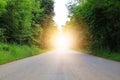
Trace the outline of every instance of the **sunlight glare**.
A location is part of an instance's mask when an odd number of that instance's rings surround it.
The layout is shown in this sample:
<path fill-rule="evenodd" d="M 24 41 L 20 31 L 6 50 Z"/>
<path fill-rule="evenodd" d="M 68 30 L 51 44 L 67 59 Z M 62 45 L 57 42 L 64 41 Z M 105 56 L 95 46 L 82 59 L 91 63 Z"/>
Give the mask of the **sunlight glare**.
<path fill-rule="evenodd" d="M 56 48 L 63 49 L 71 48 L 70 47 L 70 37 L 66 36 L 68 35 L 60 34 L 62 35 L 58 35 L 55 40 L 55 44 Z"/>
<path fill-rule="evenodd" d="M 64 34 L 62 28 L 63 25 L 65 25 L 66 21 L 69 21 L 68 14 L 68 10 L 66 6 L 66 5 L 68 1 L 69 0 L 53 0 L 55 1 L 54 8 L 55 15 L 54 18 L 53 18 L 60 32 L 60 34 L 56 35 L 54 40 L 56 40 L 54 42 L 55 48 L 64 49 L 70 48 L 70 44 L 71 40 L 70 42 L 71 38 L 69 36 Z"/>

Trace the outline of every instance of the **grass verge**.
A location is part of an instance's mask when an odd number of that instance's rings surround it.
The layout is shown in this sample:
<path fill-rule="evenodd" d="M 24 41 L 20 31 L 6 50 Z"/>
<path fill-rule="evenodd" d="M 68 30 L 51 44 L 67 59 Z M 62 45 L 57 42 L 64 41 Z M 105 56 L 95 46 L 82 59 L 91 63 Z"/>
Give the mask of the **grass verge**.
<path fill-rule="evenodd" d="M 0 43 L 0 64 L 3 64 L 13 61 L 24 58 L 39 54 L 48 51 L 46 50 L 36 48 L 38 47 L 32 46 L 31 47 L 27 45 L 23 45 L 11 44 L 13 45 L 9 44 L 6 44 Z"/>
<path fill-rule="evenodd" d="M 96 56 L 97 56 L 108 59 L 118 61 L 120 61 L 120 52 L 111 52 L 108 50 L 101 49 L 99 50 L 95 50 L 91 53 Z"/>

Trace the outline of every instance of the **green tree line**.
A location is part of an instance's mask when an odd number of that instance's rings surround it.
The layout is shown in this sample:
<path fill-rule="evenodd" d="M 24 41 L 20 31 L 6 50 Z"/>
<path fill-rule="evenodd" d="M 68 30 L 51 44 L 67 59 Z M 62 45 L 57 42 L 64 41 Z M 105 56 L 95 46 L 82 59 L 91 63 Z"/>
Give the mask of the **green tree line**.
<path fill-rule="evenodd" d="M 58 27 L 54 26 L 54 22 L 52 19 L 52 18 L 54 15 L 54 9 L 53 11 L 54 5 L 54 1 L 52 0 L 0 0 L 0 64 L 2 64 L 16 60 L 27 57 L 39 54 L 45 52 L 48 47 L 49 49 L 52 45 L 50 44 L 52 35 L 54 34 L 57 29 L 57 28 Z"/>
<path fill-rule="evenodd" d="M 46 37 L 42 35 L 47 34 L 46 31 L 49 26 L 51 30 L 53 28 L 51 28 L 54 23 L 54 20 L 53 22 L 52 18 L 54 14 L 53 10 L 54 6 L 54 1 L 52 0 L 0 0 L 0 42 L 10 43 L 25 44 L 30 45 L 35 44 L 40 45 L 45 42 L 44 37 Z M 45 43 L 44 45 L 46 45 Z"/>
<path fill-rule="evenodd" d="M 68 4 L 68 8 L 70 12 L 71 19 L 69 23 L 69 24 L 73 24 L 75 25 L 71 28 L 76 27 L 77 27 L 81 30 L 78 31 L 81 32 L 87 33 L 89 39 L 86 39 L 87 42 L 88 40 L 89 45 L 91 50 L 100 49 L 105 49 L 110 51 L 111 52 L 117 51 L 118 53 L 120 46 L 120 1 L 118 0 L 76 0 L 78 1 L 76 5 L 72 5 Z"/>

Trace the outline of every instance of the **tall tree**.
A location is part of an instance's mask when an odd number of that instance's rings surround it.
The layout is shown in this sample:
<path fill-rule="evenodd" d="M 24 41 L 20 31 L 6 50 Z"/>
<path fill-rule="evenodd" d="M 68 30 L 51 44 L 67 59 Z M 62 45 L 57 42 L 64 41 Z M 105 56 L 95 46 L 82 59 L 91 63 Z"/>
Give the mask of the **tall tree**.
<path fill-rule="evenodd" d="M 90 30 L 92 41 L 91 39 L 91 44 L 93 49 L 98 49 L 102 48 L 112 50 L 110 51 L 115 51 L 119 50 L 120 46 L 120 41 L 119 43 L 120 37 L 120 33 L 119 28 L 120 30 L 120 23 L 119 25 L 120 19 L 120 1 L 118 0 L 113 0 L 115 1 L 111 0 L 85 0 L 85 2 L 81 4 L 80 4 L 76 7 L 74 8 L 73 13 L 72 19 L 77 23 L 81 22 L 81 20 L 88 24 L 89 32 Z M 81 25 L 80 27 L 82 27 Z"/>
<path fill-rule="evenodd" d="M 58 30 L 57 29 L 54 25 L 53 17 L 54 15 L 54 1 L 52 0 L 42 0 L 41 7 L 42 8 L 44 9 L 43 13 L 41 15 L 40 19 L 40 23 L 43 29 L 42 40 L 42 47 L 46 48 L 51 47 L 47 44 L 50 44 L 50 40 L 51 42 L 50 37 L 53 38 L 51 37 L 54 33 L 54 31 Z M 53 31 L 53 32 L 52 34 L 51 31 Z"/>
<path fill-rule="evenodd" d="M 44 10 L 42 14 L 41 13 L 40 22 L 43 24 L 41 24 L 43 28 L 49 26 L 49 23 L 50 25 L 53 21 L 52 17 L 54 16 L 54 1 L 52 0 L 40 0 L 42 1 L 41 4 L 41 8 L 45 9 Z"/>
<path fill-rule="evenodd" d="M 41 2 L 37 0 L 13 0 L 15 1 L 11 0 L 7 0 L 6 12 L 0 17 L 0 21 L 1 25 L 0 23 L 1 28 L 4 28 L 5 29 L 5 33 L 4 36 L 5 36 L 7 41 L 10 42 L 14 42 L 22 44 L 23 43 L 31 43 L 31 39 L 33 34 L 34 27 L 32 27 L 36 22 L 37 24 L 38 18 L 39 16 L 40 18 L 40 14 L 42 11 L 41 7 L 40 9 Z"/>
<path fill-rule="evenodd" d="M 43 40 L 42 41 L 45 42 L 44 38 L 49 36 L 48 32 L 49 34 L 48 28 L 50 31 L 50 27 L 52 31 L 52 27 L 54 23 L 54 20 L 53 22 L 52 18 L 54 14 L 54 1 L 52 0 L 0 0 L 0 42 L 14 43 L 23 44 L 30 44 L 34 42 L 40 45 L 41 43 L 41 39 L 43 38 Z M 46 34 L 45 35 L 45 36 L 42 35 Z"/>
<path fill-rule="evenodd" d="M 0 17 L 6 12 L 6 8 L 5 10 L 6 4 L 7 6 L 6 0 L 0 0 Z M 4 37 L 5 29 L 0 26 L 0 42 L 4 42 L 5 40 L 5 35 Z"/>

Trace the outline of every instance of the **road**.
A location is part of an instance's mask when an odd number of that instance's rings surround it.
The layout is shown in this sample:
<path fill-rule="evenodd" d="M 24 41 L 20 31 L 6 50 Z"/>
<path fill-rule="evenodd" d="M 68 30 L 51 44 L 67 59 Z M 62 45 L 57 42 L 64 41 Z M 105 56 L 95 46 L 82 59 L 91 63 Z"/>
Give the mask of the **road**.
<path fill-rule="evenodd" d="M 68 50 L 61 51 L 59 50 L 55 50 L 39 55 L 35 56 L 20 60 L 9 63 L 8 64 L 0 65 L 0 80 L 120 80 L 120 63 L 109 60 L 104 59 L 86 54 L 77 52 L 76 51 Z"/>

